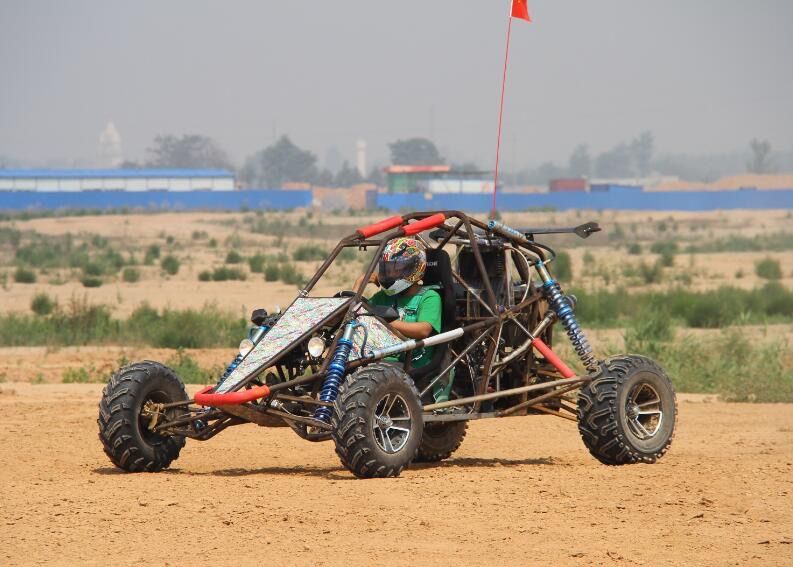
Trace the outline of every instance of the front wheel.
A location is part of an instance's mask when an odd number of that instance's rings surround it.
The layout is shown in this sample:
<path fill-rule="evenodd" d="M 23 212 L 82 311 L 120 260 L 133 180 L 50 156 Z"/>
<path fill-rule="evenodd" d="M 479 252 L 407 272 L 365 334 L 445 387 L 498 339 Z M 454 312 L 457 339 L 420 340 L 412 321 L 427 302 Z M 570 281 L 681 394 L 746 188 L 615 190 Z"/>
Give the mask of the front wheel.
<path fill-rule="evenodd" d="M 594 457 L 606 464 L 617 465 L 641 462 L 653 463 L 665 454 L 671 444 L 675 428 L 677 412 L 676 397 L 671 381 L 660 367 L 649 358 L 637 355 L 620 355 L 605 360 L 601 365 L 601 373 L 579 391 L 577 406 L 578 427 L 584 443 Z"/>
<path fill-rule="evenodd" d="M 336 451 L 343 465 L 359 478 L 373 478 L 396 477 L 415 458 L 422 436 L 423 423 L 421 406 L 418 392 L 411 378 L 400 368 L 393 365 L 375 363 L 359 369 L 347 377 L 341 387 L 333 408 L 332 425 Z"/>
<path fill-rule="evenodd" d="M 176 459 L 185 443 L 185 437 L 162 435 L 152 430 L 152 417 L 145 416 L 157 405 L 189 400 L 183 384 L 169 368 L 153 361 L 142 361 L 121 369 L 110 379 L 104 390 L 99 406 L 99 438 L 107 455 L 116 466 L 128 472 L 156 472 L 166 468 Z M 164 418 L 174 418 L 176 410 L 172 408 L 164 411 Z"/>

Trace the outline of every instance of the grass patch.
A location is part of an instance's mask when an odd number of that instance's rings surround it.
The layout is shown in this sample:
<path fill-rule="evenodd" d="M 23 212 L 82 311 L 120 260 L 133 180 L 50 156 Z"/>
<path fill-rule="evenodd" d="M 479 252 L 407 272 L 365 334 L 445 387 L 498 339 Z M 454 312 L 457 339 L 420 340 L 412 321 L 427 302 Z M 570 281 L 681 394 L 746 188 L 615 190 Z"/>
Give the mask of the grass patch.
<path fill-rule="evenodd" d="M 172 310 L 166 309 L 159 311 L 145 304 L 135 310 L 127 321 L 113 318 L 108 308 L 100 305 L 89 305 L 87 300 L 73 299 L 63 307 L 58 306 L 48 315 L 8 313 L 0 315 L 0 346 L 76 346 L 90 344 L 112 344 L 135 345 L 168 348 L 202 348 L 235 346 L 246 333 L 247 320 L 209 306 L 201 309 Z"/>
<path fill-rule="evenodd" d="M 773 233 L 757 235 L 752 237 L 748 237 L 739 235 L 732 235 L 709 242 L 688 245 L 685 252 L 696 253 L 737 252 L 778 251 L 793 250 L 793 233 L 779 231 Z"/>
<path fill-rule="evenodd" d="M 638 313 L 645 309 L 664 310 L 679 323 L 689 327 L 704 328 L 715 328 L 744 323 L 760 324 L 793 320 L 793 292 L 777 282 L 770 282 L 752 290 L 745 290 L 727 286 L 708 292 L 698 292 L 681 289 L 673 289 L 661 292 L 628 293 L 624 290 L 587 292 L 583 290 L 570 290 L 578 299 L 576 312 L 582 324 L 603 327 L 622 327 Z"/>
<path fill-rule="evenodd" d="M 782 341 L 776 340 L 760 342 L 750 340 L 736 329 L 721 332 L 717 336 L 705 338 L 686 336 L 675 339 L 673 320 L 664 309 L 643 309 L 625 330 L 625 345 L 627 351 L 641 353 L 658 361 L 665 369 L 679 392 L 707 393 L 717 394 L 726 401 L 747 402 L 793 402 L 793 367 L 786 365 L 784 355 L 788 346 Z"/>
<path fill-rule="evenodd" d="M 170 358 L 164 363 L 174 371 L 185 384 L 207 384 L 216 382 L 225 370 L 219 366 L 209 368 L 205 368 L 199 365 L 200 364 L 180 347 L 172 358 Z"/>

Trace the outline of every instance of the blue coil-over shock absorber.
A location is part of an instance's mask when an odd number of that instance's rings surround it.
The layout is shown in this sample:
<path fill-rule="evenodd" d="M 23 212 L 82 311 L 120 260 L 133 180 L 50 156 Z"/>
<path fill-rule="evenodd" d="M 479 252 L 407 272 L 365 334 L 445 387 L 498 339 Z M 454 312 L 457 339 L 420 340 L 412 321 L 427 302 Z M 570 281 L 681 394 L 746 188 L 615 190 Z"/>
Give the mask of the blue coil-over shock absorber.
<path fill-rule="evenodd" d="M 354 331 L 358 324 L 353 321 L 346 326 L 345 331 L 342 337 L 338 342 L 333 357 L 328 366 L 327 373 L 320 394 L 319 400 L 323 402 L 331 403 L 335 401 L 342 380 L 346 371 L 346 368 L 353 344 L 352 340 Z M 332 409 L 327 406 L 321 406 L 315 410 L 314 417 L 315 419 L 329 423 L 331 417 Z"/>
<path fill-rule="evenodd" d="M 552 278 L 542 262 L 537 262 L 537 270 L 544 282 L 542 288 L 543 295 L 563 326 L 577 354 L 584 365 L 590 371 L 597 368 L 597 361 L 594 355 L 590 344 L 579 324 L 575 316 L 573 306 L 568 298 L 564 295 L 558 282 Z"/>

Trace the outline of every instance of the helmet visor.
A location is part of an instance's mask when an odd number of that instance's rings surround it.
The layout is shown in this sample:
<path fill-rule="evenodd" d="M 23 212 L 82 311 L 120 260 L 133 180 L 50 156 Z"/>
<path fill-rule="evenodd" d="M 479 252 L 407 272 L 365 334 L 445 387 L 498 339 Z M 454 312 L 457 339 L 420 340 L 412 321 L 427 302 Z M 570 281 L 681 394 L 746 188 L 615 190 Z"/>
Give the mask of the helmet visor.
<path fill-rule="evenodd" d="M 381 259 L 379 263 L 378 279 L 381 285 L 387 288 L 394 284 L 397 280 L 404 279 L 414 273 L 418 268 L 420 261 L 418 256 L 396 256 L 388 260 Z"/>

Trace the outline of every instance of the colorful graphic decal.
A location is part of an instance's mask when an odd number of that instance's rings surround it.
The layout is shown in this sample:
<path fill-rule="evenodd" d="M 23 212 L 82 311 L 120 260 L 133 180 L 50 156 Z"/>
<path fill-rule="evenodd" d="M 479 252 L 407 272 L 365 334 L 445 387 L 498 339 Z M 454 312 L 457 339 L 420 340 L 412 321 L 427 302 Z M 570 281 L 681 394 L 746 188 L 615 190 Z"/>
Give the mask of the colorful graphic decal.
<path fill-rule="evenodd" d="M 244 359 L 226 380 L 217 388 L 216 393 L 222 393 L 229 392 L 244 379 L 256 371 L 264 367 L 280 352 L 290 346 L 306 332 L 327 317 L 344 306 L 350 300 L 347 298 L 298 298 L 282 315 L 274 326 Z"/>
<path fill-rule="evenodd" d="M 368 315 L 366 309 L 360 308 L 357 312 L 357 321 L 366 327 L 366 333 L 364 333 L 364 329 L 360 327 L 356 328 L 353 340 L 353 347 L 350 356 L 350 360 L 361 358 L 361 347 L 366 334 L 365 354 L 370 354 L 373 349 L 378 349 L 403 342 L 400 338 L 390 331 L 386 325 L 376 318 Z"/>

